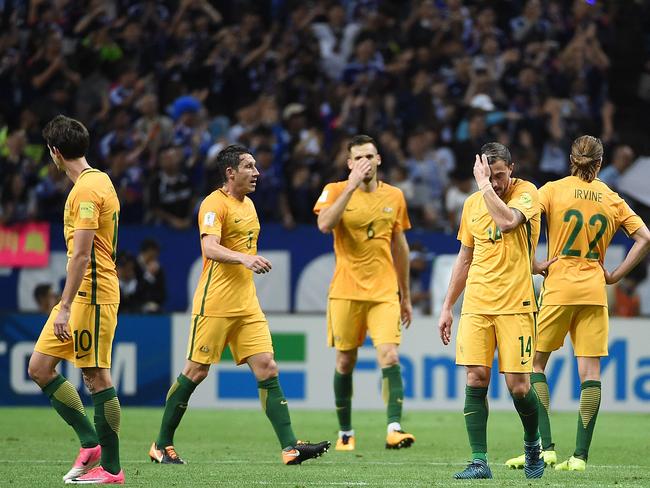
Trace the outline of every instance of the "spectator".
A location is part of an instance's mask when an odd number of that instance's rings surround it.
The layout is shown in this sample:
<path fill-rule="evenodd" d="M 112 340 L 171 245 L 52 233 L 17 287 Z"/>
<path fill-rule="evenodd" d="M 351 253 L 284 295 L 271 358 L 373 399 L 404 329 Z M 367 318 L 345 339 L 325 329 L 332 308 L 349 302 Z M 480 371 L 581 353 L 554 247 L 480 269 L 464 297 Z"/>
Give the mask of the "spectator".
<path fill-rule="evenodd" d="M 618 191 L 618 181 L 622 175 L 634 161 L 635 157 L 634 153 L 631 147 L 627 145 L 622 145 L 614 148 L 611 162 L 599 172 L 599 179 L 616 191 Z"/>
<path fill-rule="evenodd" d="M 51 311 L 58 301 L 59 299 L 54 291 L 51 283 L 41 283 L 36 286 L 33 293 L 33 296 L 37 306 L 38 312 L 47 315 L 49 315 Z"/>
<path fill-rule="evenodd" d="M 136 271 L 137 264 L 135 259 L 129 252 L 120 252 L 117 257 L 116 264 L 120 293 L 120 300 L 119 313 L 137 313 L 141 311 L 143 302 L 142 297 L 139 292 L 138 281 Z"/>
<path fill-rule="evenodd" d="M 262 145 L 255 150 L 255 157 L 259 174 L 256 190 L 250 197 L 254 203 L 261 223 L 270 222 L 281 222 L 285 228 L 289 229 L 295 226 L 295 222 L 290 210 L 289 202 L 284 181 L 283 175 L 279 167 L 273 165 L 273 151 L 270 146 Z"/>
<path fill-rule="evenodd" d="M 451 228 L 454 232 L 458 230 L 460 223 L 464 202 L 469 196 L 477 190 L 474 178 L 465 171 L 457 170 L 451 173 L 452 184 L 448 190 L 445 197 L 445 206 L 449 223 Z"/>
<path fill-rule="evenodd" d="M 191 214 L 194 200 L 191 183 L 188 177 L 182 172 L 181 167 L 183 156 L 182 148 L 175 146 L 168 146 L 160 151 L 160 169 L 153 179 L 149 188 L 149 206 L 154 223 L 167 225 L 175 229 L 187 229 L 191 224 Z"/>
<path fill-rule="evenodd" d="M 137 257 L 136 278 L 138 285 L 138 295 L 142 301 L 140 311 L 147 313 L 157 313 L 162 312 L 166 298 L 166 284 L 164 271 L 161 267 L 159 259 L 160 253 L 160 246 L 154 239 L 144 239 L 140 246 L 140 251 Z"/>

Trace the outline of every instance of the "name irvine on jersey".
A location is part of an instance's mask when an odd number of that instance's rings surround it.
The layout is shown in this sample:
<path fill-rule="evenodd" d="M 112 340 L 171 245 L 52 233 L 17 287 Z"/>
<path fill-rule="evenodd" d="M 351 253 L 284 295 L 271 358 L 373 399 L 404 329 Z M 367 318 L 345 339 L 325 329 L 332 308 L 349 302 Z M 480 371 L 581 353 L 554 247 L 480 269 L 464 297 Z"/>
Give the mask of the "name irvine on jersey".
<path fill-rule="evenodd" d="M 578 199 L 589 200 L 597 202 L 602 202 L 602 193 L 592 190 L 574 189 L 574 198 Z"/>

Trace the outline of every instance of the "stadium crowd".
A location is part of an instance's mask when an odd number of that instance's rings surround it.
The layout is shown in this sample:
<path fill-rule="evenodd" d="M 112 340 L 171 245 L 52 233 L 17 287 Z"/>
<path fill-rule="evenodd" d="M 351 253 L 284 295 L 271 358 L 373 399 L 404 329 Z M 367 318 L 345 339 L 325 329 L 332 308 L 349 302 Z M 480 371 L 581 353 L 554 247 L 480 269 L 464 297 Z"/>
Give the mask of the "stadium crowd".
<path fill-rule="evenodd" d="M 415 226 L 451 231 L 456 226 L 463 201 L 474 190 L 471 170 L 475 153 L 486 140 L 497 140 L 511 147 L 518 175 L 540 184 L 566 174 L 570 140 L 582 133 L 598 134 L 606 145 L 606 161 L 616 161 L 615 177 L 633 161 L 640 148 L 630 147 L 616 125 L 616 113 L 625 111 L 609 94 L 616 81 L 626 87 L 649 69 L 648 8 L 643 2 L 403 0 L 399 1 L 359 0 L 274 1 L 142 0 L 20 0 L 2 3 L 0 46 L 0 224 L 36 218 L 58 222 L 70 181 L 51 165 L 39 131 L 57 112 L 76 117 L 89 127 L 92 137 L 89 161 L 110 174 L 121 200 L 122 224 L 158 223 L 181 229 L 192 225 L 198 201 L 218 184 L 214 162 L 217 151 L 237 141 L 253 148 L 262 178 L 253 196 L 262 222 L 277 221 L 288 227 L 314 221 L 311 208 L 325 182 L 347 178 L 346 143 L 350 135 L 367 132 L 379 141 L 382 155 L 381 178 L 404 190 Z M 640 41 L 625 53 L 637 61 L 623 70 L 613 70 L 623 37 L 629 46 L 635 34 Z M 640 104 L 634 95 L 622 104 Z"/>

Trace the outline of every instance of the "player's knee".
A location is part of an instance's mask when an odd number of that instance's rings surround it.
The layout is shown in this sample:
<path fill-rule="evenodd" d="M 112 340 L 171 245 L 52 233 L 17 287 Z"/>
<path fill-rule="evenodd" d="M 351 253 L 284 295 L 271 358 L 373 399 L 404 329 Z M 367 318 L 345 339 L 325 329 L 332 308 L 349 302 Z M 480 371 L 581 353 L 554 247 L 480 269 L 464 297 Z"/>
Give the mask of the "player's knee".
<path fill-rule="evenodd" d="M 31 379 L 40 386 L 43 387 L 48 383 L 56 376 L 56 372 L 47 367 L 43 365 L 38 363 L 32 356 L 28 365 L 28 374 Z"/>
<path fill-rule="evenodd" d="M 279 370 L 277 364 L 273 358 L 269 358 L 269 359 L 257 364 L 254 372 L 257 380 L 260 381 L 264 381 L 271 378 L 279 376 Z"/>
<path fill-rule="evenodd" d="M 471 387 L 488 387 L 490 380 L 490 374 L 488 368 L 473 368 L 467 371 L 467 385 Z"/>
<path fill-rule="evenodd" d="M 397 350 L 389 350 L 391 351 L 386 351 L 382 354 L 381 359 L 381 366 L 384 368 L 390 367 L 399 364 L 399 356 Z"/>
<path fill-rule="evenodd" d="M 336 360 L 336 370 L 341 374 L 349 374 L 353 372 L 356 362 L 356 354 L 338 354 Z"/>
<path fill-rule="evenodd" d="M 517 383 L 509 386 L 509 390 L 512 397 L 516 399 L 520 399 L 525 397 L 528 393 L 530 389 L 530 384 L 524 383 Z"/>

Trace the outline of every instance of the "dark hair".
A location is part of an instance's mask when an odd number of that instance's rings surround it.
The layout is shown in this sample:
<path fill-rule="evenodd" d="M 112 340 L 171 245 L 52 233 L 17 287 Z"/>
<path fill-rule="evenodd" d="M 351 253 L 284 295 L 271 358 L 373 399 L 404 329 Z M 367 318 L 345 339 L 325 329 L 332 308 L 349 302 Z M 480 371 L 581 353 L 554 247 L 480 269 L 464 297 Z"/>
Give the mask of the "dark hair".
<path fill-rule="evenodd" d="M 574 140 L 571 149 L 570 161 L 571 163 L 571 175 L 579 177 L 583 181 L 591 182 L 595 179 L 602 162 L 603 152 L 603 147 L 602 142 L 598 138 L 588 135 L 584 135 Z"/>
<path fill-rule="evenodd" d="M 352 147 L 367 144 L 369 143 L 374 145 L 375 149 L 378 150 L 378 146 L 374 139 L 367 135 L 364 134 L 354 135 L 347 145 L 348 153 Z"/>
<path fill-rule="evenodd" d="M 220 173 L 222 185 L 227 181 L 227 169 L 230 168 L 237 171 L 240 163 L 241 154 L 251 154 L 251 150 L 242 145 L 233 144 L 228 146 L 218 153 L 216 159 L 216 163 Z"/>
<path fill-rule="evenodd" d="M 57 115 L 43 128 L 42 135 L 48 146 L 58 149 L 64 159 L 69 160 L 84 157 L 89 147 L 89 133 L 85 126 L 80 122 L 74 119 L 61 115 Z"/>
<path fill-rule="evenodd" d="M 50 291 L 52 287 L 52 285 L 48 283 L 43 283 L 36 286 L 33 292 L 33 296 L 36 302 L 39 303 L 42 299 L 46 298 Z"/>
<path fill-rule="evenodd" d="M 140 252 L 145 252 L 151 250 L 161 251 L 160 250 L 160 246 L 157 241 L 151 238 L 146 238 L 141 242 L 140 247 Z"/>
<path fill-rule="evenodd" d="M 485 154 L 488 159 L 488 164 L 493 164 L 502 159 L 506 164 L 508 166 L 512 165 L 512 159 L 511 154 L 508 148 L 504 145 L 500 143 L 496 142 L 491 142 L 483 145 L 480 150 L 481 154 Z"/>

